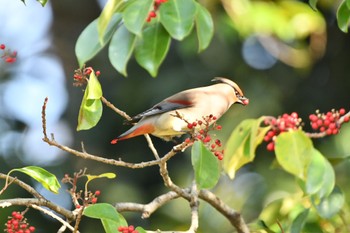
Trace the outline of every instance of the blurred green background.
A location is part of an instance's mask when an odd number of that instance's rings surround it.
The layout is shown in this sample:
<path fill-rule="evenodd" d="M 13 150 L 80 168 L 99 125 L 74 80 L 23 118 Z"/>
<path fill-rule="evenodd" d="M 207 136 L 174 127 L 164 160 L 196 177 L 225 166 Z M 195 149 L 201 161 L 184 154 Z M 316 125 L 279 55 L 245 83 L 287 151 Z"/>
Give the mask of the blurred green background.
<path fill-rule="evenodd" d="M 306 3 L 294 1 L 271 2 L 253 1 L 200 1 L 211 11 L 215 25 L 215 35 L 208 49 L 198 54 L 195 35 L 191 35 L 182 42 L 172 41 L 169 53 L 161 67 L 157 78 L 153 78 L 132 59 L 128 66 L 128 78 L 123 77 L 114 70 L 109 61 L 106 48 L 86 65 L 101 71 L 100 79 L 105 97 L 117 107 L 131 115 L 135 115 L 174 93 L 186 89 L 210 84 L 210 80 L 216 76 L 228 77 L 238 83 L 251 103 L 247 106 L 234 106 L 218 121 L 224 128 L 217 134 L 224 142 L 238 123 L 244 119 L 269 115 L 276 116 L 295 111 L 306 121 L 305 129 L 309 131 L 308 116 L 316 110 L 327 111 L 343 107 L 349 111 L 350 87 L 349 71 L 350 59 L 350 37 L 338 29 L 335 14 L 337 3 L 332 1 L 319 1 L 319 12 L 312 11 Z M 75 42 L 82 30 L 93 20 L 98 17 L 101 9 L 97 2 L 82 0 L 51 1 L 53 17 L 49 32 L 52 41 L 46 53 L 55 54 L 60 60 L 66 77 L 59 85 L 64 85 L 68 94 L 67 104 L 60 119 L 69 126 L 66 134 L 56 135 L 55 140 L 63 143 L 67 140 L 70 147 L 80 149 L 83 141 L 87 152 L 104 157 L 136 162 L 152 160 L 152 155 L 144 138 L 139 137 L 111 145 L 110 140 L 129 128 L 123 124 L 123 119 L 106 107 L 100 122 L 92 130 L 76 132 L 77 118 L 83 91 L 73 86 L 73 73 L 78 66 L 74 52 Z M 235 209 L 241 211 L 248 222 L 256 219 L 262 209 L 269 200 L 288 195 L 298 190 L 296 182 L 292 176 L 277 168 L 271 168 L 274 160 L 273 153 L 267 152 L 264 144 L 258 149 L 255 161 L 241 169 L 233 182 L 224 176 L 217 187 L 213 191 Z M 99 202 L 130 202 L 146 203 L 167 190 L 164 186 L 157 167 L 134 170 L 100 164 L 52 150 L 59 154 L 59 159 L 43 166 L 61 179 L 66 172 L 70 174 L 86 167 L 89 174 L 112 172 L 117 174 L 117 180 L 98 180 L 91 182 L 90 189 L 102 191 Z M 147 229 L 186 230 L 190 222 L 190 210 L 187 202 L 180 199 L 168 204 L 152 215 L 150 219 L 141 219 L 139 213 L 129 213 L 125 215 L 129 223 Z M 28 126 L 25 122 L 7 115 L 3 111 L 0 129 L 0 172 L 7 173 L 11 168 L 37 164 L 37 159 L 20 159 L 26 152 L 19 135 L 17 142 L 4 140 L 6 131 L 21 133 L 27 130 Z M 314 140 L 315 146 L 325 155 L 331 157 L 350 156 L 350 125 L 343 125 L 340 135 Z M 229 232 L 233 232 L 228 221 L 205 203 L 200 204 L 200 232 Z M 193 176 L 188 150 L 174 157 L 169 163 L 170 175 L 175 183 L 184 187 L 190 185 Z M 61 225 L 31 209 L 26 216 L 39 232 L 56 232 Z M 349 160 L 336 164 L 337 184 L 345 191 L 348 207 L 350 198 L 349 173 Z M 80 232 L 102 232 L 100 221 L 83 219 Z M 29 195 L 19 188 L 12 185 L 0 198 L 25 197 Z M 160 155 L 167 153 L 174 144 L 153 138 Z M 3 84 L 15 76 L 15 72 L 0 66 L 3 71 L 0 78 Z M 0 223 L 5 222 L 8 214 L 23 207 L 0 209 Z M 59 198 L 53 197 L 69 208 L 69 197 L 63 186 Z M 34 181 L 18 173 L 18 177 L 34 185 Z M 49 95 L 48 109 L 56 108 Z M 28 4 L 26 10 L 31 12 L 33 4 Z M 48 123 L 48 132 L 56 132 Z M 0 92 L 4 92 L 7 85 L 2 85 Z M 37 142 L 43 144 L 40 133 Z M 32 120 L 40 124 L 41 118 Z M 31 98 L 30 92 L 26 98 Z"/>

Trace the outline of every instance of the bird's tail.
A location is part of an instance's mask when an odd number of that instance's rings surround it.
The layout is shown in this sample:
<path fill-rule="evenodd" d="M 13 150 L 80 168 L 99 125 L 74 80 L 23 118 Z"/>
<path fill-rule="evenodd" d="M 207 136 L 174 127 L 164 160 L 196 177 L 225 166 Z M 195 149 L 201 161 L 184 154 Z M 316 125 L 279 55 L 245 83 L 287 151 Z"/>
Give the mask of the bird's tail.
<path fill-rule="evenodd" d="M 120 135 L 115 139 L 114 138 L 111 142 L 111 144 L 115 144 L 119 141 L 127 139 L 141 135 L 145 134 L 149 134 L 153 133 L 155 129 L 154 128 L 153 124 L 144 124 L 142 125 L 136 125 L 131 128 L 127 131 Z"/>

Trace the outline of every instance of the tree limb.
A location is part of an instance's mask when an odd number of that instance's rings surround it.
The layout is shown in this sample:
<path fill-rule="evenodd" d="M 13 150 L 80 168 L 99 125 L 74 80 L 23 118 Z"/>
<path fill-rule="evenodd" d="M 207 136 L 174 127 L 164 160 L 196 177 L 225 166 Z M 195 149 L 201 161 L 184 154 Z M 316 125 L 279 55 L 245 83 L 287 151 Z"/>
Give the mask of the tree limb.
<path fill-rule="evenodd" d="M 221 199 L 211 192 L 207 190 L 200 190 L 199 194 L 199 198 L 206 201 L 227 218 L 236 229 L 238 233 L 250 233 L 249 229 L 244 220 L 239 213 L 234 210 L 224 203 Z"/>

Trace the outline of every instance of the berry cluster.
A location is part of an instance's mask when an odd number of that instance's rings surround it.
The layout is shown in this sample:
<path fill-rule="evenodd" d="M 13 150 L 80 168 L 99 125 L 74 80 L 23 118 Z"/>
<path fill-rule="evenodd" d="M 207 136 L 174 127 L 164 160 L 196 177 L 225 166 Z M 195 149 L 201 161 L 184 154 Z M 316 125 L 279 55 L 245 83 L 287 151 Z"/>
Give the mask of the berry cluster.
<path fill-rule="evenodd" d="M 11 216 L 7 222 L 5 232 L 12 233 L 31 233 L 35 231 L 35 227 L 29 225 L 26 218 L 24 218 L 23 214 L 19 213 L 20 212 L 13 211 Z"/>
<path fill-rule="evenodd" d="M 191 137 L 192 138 L 186 138 L 185 142 L 190 143 L 194 141 L 200 140 L 201 141 L 208 147 L 219 160 L 222 160 L 224 155 L 224 150 L 220 150 L 220 147 L 222 147 L 221 141 L 219 139 L 213 140 L 209 133 L 209 131 L 214 130 L 221 130 L 223 126 L 216 124 L 217 117 L 213 116 L 214 115 L 210 115 L 205 117 L 204 116 L 202 120 L 197 120 L 193 122 L 187 122 L 187 129 L 192 130 Z"/>
<path fill-rule="evenodd" d="M 0 44 L 0 50 L 3 50 L 3 55 L 1 55 L 1 60 L 2 58 L 5 62 L 10 63 L 14 63 L 16 60 L 17 55 L 17 51 L 10 52 L 12 51 L 10 49 L 6 49 L 6 46 L 4 44 Z"/>
<path fill-rule="evenodd" d="M 137 229 L 136 231 L 133 225 L 129 225 L 131 226 L 122 226 L 118 227 L 118 232 L 125 233 L 138 233 Z"/>
<path fill-rule="evenodd" d="M 74 177 L 70 177 L 67 173 L 62 180 L 63 183 L 68 183 L 72 185 L 72 188 L 68 190 L 70 194 L 75 205 L 76 209 L 80 209 L 82 206 L 85 207 L 91 204 L 95 204 L 98 200 L 98 196 L 100 196 L 101 192 L 99 189 L 94 192 L 86 190 L 77 190 L 77 182 L 79 178 L 85 175 L 85 171 L 81 171 L 78 173 L 74 173 Z"/>
<path fill-rule="evenodd" d="M 312 114 L 309 116 L 310 122 L 312 129 L 317 130 L 320 132 L 326 132 L 327 135 L 334 135 L 338 133 L 341 126 L 341 123 L 350 121 L 349 120 L 349 116 L 345 116 L 344 115 L 345 115 L 346 112 L 344 108 L 342 108 L 338 110 L 331 109 L 333 110 L 326 112 L 328 113 L 321 113 L 317 110 L 315 114 Z M 340 119 L 343 115 L 344 117 L 343 118 L 341 122 Z"/>
<path fill-rule="evenodd" d="M 158 10 L 161 4 L 167 2 L 167 0 L 155 0 L 153 6 L 153 10 L 148 13 L 148 17 L 147 17 L 146 21 L 149 22 L 153 19 L 151 18 L 155 18 L 157 15 L 156 11 Z"/>
<path fill-rule="evenodd" d="M 73 77 L 74 81 L 73 85 L 76 86 L 82 86 L 86 84 L 87 84 L 87 82 L 91 73 L 94 71 L 92 67 L 85 67 L 85 66 L 80 69 L 75 70 L 74 73 Z M 95 71 L 95 75 L 98 76 L 100 75 L 100 71 Z"/>
<path fill-rule="evenodd" d="M 267 117 L 264 122 L 266 125 L 270 125 L 272 127 L 271 128 L 267 133 L 264 138 L 264 141 L 268 143 L 267 145 L 267 149 L 268 151 L 272 151 L 274 150 L 275 142 L 274 143 L 276 136 L 277 136 L 281 133 L 291 130 L 295 130 L 300 128 L 302 120 L 297 116 L 299 115 L 295 112 L 294 112 L 290 114 L 285 113 L 277 118 L 271 117 Z"/>

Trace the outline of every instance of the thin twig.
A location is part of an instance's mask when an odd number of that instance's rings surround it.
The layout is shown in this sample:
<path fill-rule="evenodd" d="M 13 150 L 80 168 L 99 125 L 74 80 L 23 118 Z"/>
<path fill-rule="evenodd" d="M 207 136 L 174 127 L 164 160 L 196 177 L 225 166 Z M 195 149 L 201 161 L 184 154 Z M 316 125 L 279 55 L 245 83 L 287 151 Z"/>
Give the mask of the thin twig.
<path fill-rule="evenodd" d="M 6 174 L 0 173 L 0 179 L 8 180 L 9 182 L 17 184 L 19 186 L 25 190 L 33 196 L 39 199 L 45 199 L 44 197 L 33 188 L 29 185 L 20 180 L 15 177 L 10 176 Z"/>
<path fill-rule="evenodd" d="M 123 111 L 119 109 L 116 107 L 104 97 L 102 95 L 101 100 L 106 106 L 110 108 L 115 112 L 129 121 L 131 120 L 131 117 Z"/>
<path fill-rule="evenodd" d="M 43 208 L 35 204 L 32 204 L 29 206 L 40 211 L 56 220 L 63 224 L 65 226 L 72 231 L 74 231 L 74 228 L 67 222 L 55 214 L 53 212 Z M 78 233 L 78 231 L 76 232 Z"/>
<path fill-rule="evenodd" d="M 154 146 L 154 145 L 151 138 L 148 134 L 143 135 L 145 136 L 147 142 L 149 147 L 153 154 L 157 161 L 158 160 L 159 162 L 160 158 L 159 155 L 155 147 Z"/>

